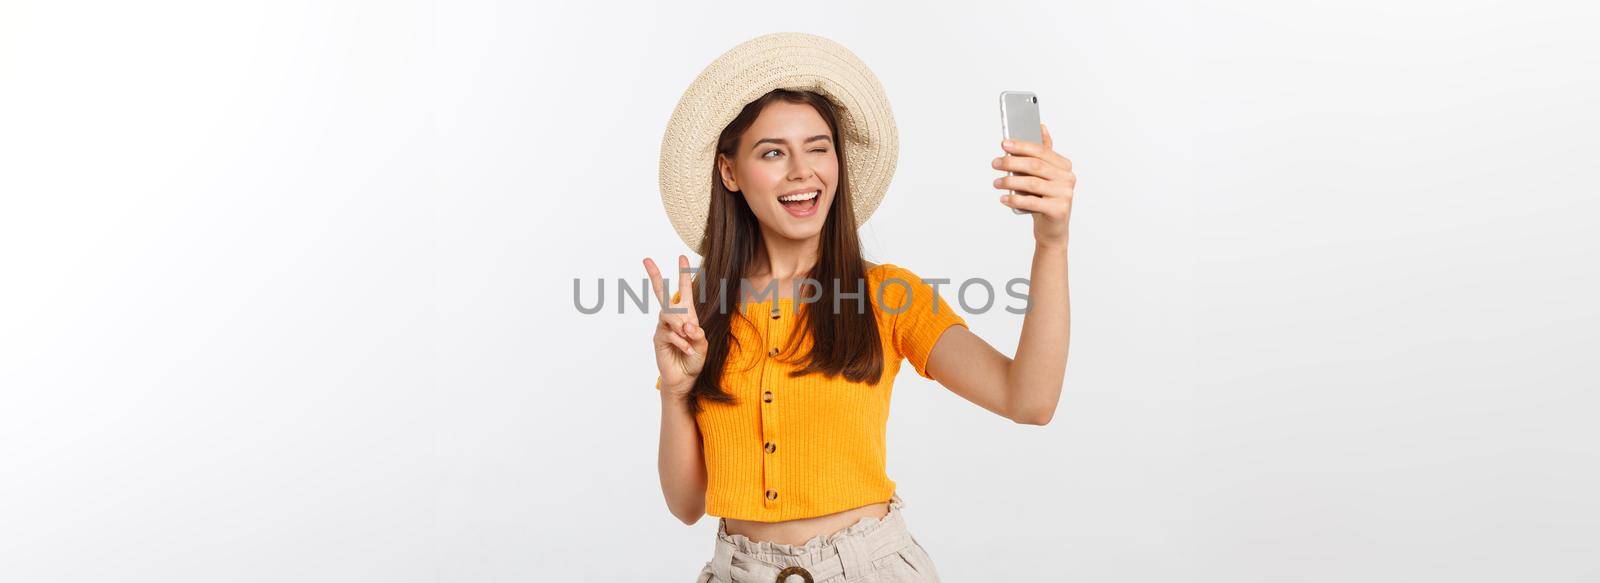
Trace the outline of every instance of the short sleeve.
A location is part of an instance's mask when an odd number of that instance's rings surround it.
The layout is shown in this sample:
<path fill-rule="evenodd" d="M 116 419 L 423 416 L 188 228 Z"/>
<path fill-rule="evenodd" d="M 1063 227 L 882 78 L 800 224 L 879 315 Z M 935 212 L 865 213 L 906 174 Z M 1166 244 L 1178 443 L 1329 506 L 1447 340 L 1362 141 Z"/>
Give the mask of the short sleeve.
<path fill-rule="evenodd" d="M 906 269 L 895 266 L 885 278 L 885 309 L 891 312 L 901 310 L 896 314 L 891 314 L 894 323 L 892 333 L 894 346 L 911 364 L 916 372 L 924 378 L 932 379 L 927 370 L 927 360 L 939 338 L 950 326 L 957 325 L 968 327 L 963 317 L 945 301 L 930 283 L 923 282 L 920 277 Z M 909 288 L 909 301 L 902 299 L 906 294 Z"/>

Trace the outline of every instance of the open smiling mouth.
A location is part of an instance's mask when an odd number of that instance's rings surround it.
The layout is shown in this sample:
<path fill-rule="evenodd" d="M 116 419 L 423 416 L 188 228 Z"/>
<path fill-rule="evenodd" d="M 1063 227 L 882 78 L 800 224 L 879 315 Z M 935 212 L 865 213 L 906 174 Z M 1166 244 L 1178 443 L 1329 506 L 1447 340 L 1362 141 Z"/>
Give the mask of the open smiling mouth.
<path fill-rule="evenodd" d="M 815 215 L 817 205 L 820 198 L 820 190 L 804 193 L 780 196 L 780 204 L 792 215 L 803 218 Z"/>

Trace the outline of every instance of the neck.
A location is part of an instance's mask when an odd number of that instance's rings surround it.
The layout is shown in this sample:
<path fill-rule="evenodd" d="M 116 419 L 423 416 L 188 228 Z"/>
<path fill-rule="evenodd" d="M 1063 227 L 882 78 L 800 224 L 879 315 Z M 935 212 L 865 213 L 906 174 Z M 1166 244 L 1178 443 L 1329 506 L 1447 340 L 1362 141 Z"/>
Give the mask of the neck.
<path fill-rule="evenodd" d="M 753 262 L 751 275 L 769 275 L 775 280 L 786 281 L 811 269 L 820 257 L 820 234 L 803 240 L 784 238 L 764 229 L 763 244 Z"/>

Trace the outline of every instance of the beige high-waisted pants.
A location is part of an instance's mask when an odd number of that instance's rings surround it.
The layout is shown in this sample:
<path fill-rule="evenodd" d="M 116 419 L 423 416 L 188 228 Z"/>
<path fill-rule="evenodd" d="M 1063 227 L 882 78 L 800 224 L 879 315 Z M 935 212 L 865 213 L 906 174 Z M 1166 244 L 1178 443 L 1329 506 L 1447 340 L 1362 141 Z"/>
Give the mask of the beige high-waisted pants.
<path fill-rule="evenodd" d="M 906 505 L 897 493 L 892 497 L 888 514 L 882 518 L 863 517 L 850 527 L 831 534 L 814 537 L 804 545 L 793 545 L 764 541 L 756 542 L 740 534 L 727 535 L 726 520 L 720 517 L 714 557 L 704 566 L 695 583 L 938 583 L 939 579 L 931 558 L 907 529 L 902 509 Z"/>

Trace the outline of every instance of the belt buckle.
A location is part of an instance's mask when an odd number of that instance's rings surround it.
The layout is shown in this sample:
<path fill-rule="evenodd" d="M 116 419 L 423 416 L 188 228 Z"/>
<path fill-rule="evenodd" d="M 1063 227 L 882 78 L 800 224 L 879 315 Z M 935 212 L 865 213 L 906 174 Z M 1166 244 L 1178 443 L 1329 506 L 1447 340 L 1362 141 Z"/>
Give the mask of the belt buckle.
<path fill-rule="evenodd" d="M 812 576 L 805 568 L 798 566 L 789 566 L 779 572 L 776 579 L 776 583 L 788 583 L 788 577 L 791 575 L 800 575 L 803 579 L 805 583 L 815 583 Z"/>

